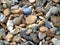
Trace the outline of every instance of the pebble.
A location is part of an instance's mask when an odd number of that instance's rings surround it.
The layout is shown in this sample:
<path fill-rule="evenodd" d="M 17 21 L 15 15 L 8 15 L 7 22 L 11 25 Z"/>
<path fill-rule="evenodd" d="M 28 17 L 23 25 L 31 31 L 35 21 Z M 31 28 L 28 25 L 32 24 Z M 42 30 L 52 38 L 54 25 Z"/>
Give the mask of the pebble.
<path fill-rule="evenodd" d="M 38 40 L 37 34 L 31 33 L 30 35 L 32 39 L 35 43 L 39 43 L 39 38 Z"/>
<path fill-rule="evenodd" d="M 24 7 L 23 12 L 25 15 L 30 15 L 32 13 L 32 9 L 28 7 L 29 8 L 25 8 Z"/>
<path fill-rule="evenodd" d="M 14 36 L 10 33 L 8 33 L 5 38 L 6 41 L 11 41 L 13 37 Z"/>
<path fill-rule="evenodd" d="M 51 38 L 52 37 L 46 37 L 46 41 L 49 41 Z"/>
<path fill-rule="evenodd" d="M 11 9 L 11 12 L 14 14 L 19 14 L 17 13 L 22 14 L 22 12 L 23 12 L 21 8 L 17 9 Z"/>
<path fill-rule="evenodd" d="M 10 9 L 8 8 L 4 10 L 4 12 L 5 16 L 9 16 L 10 12 Z"/>
<path fill-rule="evenodd" d="M 3 40 L 0 40 L 0 45 L 4 45 L 4 44 Z"/>
<path fill-rule="evenodd" d="M 0 37 L 1 35 L 3 39 L 6 35 L 6 33 L 3 27 L 2 29 L 1 27 L 0 32 Z"/>
<path fill-rule="evenodd" d="M 43 45 L 41 41 L 39 44 L 39 45 Z"/>
<path fill-rule="evenodd" d="M 54 26 L 59 27 L 60 27 L 60 16 L 51 16 L 51 20 Z"/>
<path fill-rule="evenodd" d="M 45 31 L 50 30 L 46 27 L 42 26 L 38 29 L 42 32 L 47 32 Z"/>
<path fill-rule="evenodd" d="M 33 3 L 37 0 L 29 0 L 30 3 Z"/>
<path fill-rule="evenodd" d="M 52 0 L 56 3 L 60 3 L 60 0 Z"/>
<path fill-rule="evenodd" d="M 46 33 L 47 37 L 54 37 L 55 36 L 55 32 L 54 32 L 50 30 L 49 29 Z"/>
<path fill-rule="evenodd" d="M 32 30 L 33 29 L 28 29 L 26 32 L 27 35 L 31 34 Z"/>
<path fill-rule="evenodd" d="M 14 36 L 13 41 L 20 42 L 21 37 L 19 33 L 18 35 Z"/>
<path fill-rule="evenodd" d="M 6 18 L 5 15 L 0 13 L 0 22 L 3 22 L 5 19 Z"/>
<path fill-rule="evenodd" d="M 20 16 L 13 19 L 14 26 L 15 25 L 19 25 L 21 22 L 23 18 L 23 15 L 20 15 Z"/>
<path fill-rule="evenodd" d="M 46 33 L 39 32 L 38 36 L 40 40 L 44 39 L 46 37 Z"/>
<path fill-rule="evenodd" d="M 3 8 L 7 9 L 6 8 L 8 7 L 6 3 L 4 3 L 3 6 Z"/>
<path fill-rule="evenodd" d="M 35 15 L 29 15 L 26 19 L 26 23 L 28 24 L 32 24 L 36 22 L 37 18 Z"/>
<path fill-rule="evenodd" d="M 59 40 L 60 40 L 60 35 L 56 35 L 55 38 Z"/>

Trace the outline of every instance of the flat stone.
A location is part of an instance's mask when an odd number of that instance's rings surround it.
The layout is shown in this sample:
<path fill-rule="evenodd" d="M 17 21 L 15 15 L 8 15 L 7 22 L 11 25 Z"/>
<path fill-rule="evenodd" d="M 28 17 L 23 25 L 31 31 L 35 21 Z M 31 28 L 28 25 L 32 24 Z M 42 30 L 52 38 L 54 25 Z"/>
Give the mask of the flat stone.
<path fill-rule="evenodd" d="M 38 36 L 40 40 L 44 39 L 46 37 L 46 33 L 39 32 Z"/>
<path fill-rule="evenodd" d="M 37 18 L 35 15 L 30 15 L 26 18 L 26 22 L 27 24 L 31 24 L 35 22 L 36 22 Z"/>
<path fill-rule="evenodd" d="M 10 9 L 8 8 L 4 10 L 5 17 L 6 15 L 7 17 L 10 13 Z"/>
<path fill-rule="evenodd" d="M 51 20 L 54 26 L 59 27 L 60 27 L 60 16 L 51 16 Z"/>

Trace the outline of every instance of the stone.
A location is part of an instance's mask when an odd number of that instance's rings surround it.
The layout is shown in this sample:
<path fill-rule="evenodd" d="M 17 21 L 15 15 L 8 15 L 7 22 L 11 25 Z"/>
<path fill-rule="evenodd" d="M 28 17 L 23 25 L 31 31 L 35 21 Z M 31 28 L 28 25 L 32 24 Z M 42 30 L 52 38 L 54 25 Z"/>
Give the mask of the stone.
<path fill-rule="evenodd" d="M 60 27 L 60 16 L 51 16 L 51 20 L 54 26 L 59 27 Z"/>
<path fill-rule="evenodd" d="M 27 35 L 31 34 L 32 30 L 33 29 L 27 29 L 26 33 Z"/>
<path fill-rule="evenodd" d="M 7 45 L 9 45 L 9 42 L 5 40 L 4 39 L 4 44 Z"/>
<path fill-rule="evenodd" d="M 13 19 L 14 26 L 15 25 L 19 25 L 21 22 L 23 18 L 23 15 L 20 15 L 20 16 Z"/>
<path fill-rule="evenodd" d="M 60 35 L 56 35 L 55 38 L 59 40 L 60 40 Z"/>
<path fill-rule="evenodd" d="M 30 3 L 33 3 L 37 0 L 29 0 Z"/>
<path fill-rule="evenodd" d="M 3 40 L 0 40 L 0 45 L 4 45 L 4 44 Z"/>
<path fill-rule="evenodd" d="M 22 14 L 22 9 L 20 8 L 18 9 L 11 9 L 11 12 L 14 14 L 19 14 L 17 13 Z"/>
<path fill-rule="evenodd" d="M 8 8 L 4 10 L 5 17 L 6 15 L 7 17 L 10 13 L 10 9 Z"/>
<path fill-rule="evenodd" d="M 13 41 L 20 42 L 21 37 L 19 33 L 18 35 L 14 36 Z"/>
<path fill-rule="evenodd" d="M 13 35 L 10 33 L 8 33 L 5 38 L 6 41 L 12 41 Z"/>
<path fill-rule="evenodd" d="M 38 40 L 37 34 L 31 33 L 30 35 L 33 41 L 33 42 L 38 43 L 39 43 L 39 38 Z"/>
<path fill-rule="evenodd" d="M 40 40 L 44 39 L 46 37 L 46 33 L 39 32 L 38 36 Z"/>
<path fill-rule="evenodd" d="M 3 22 L 5 19 L 6 18 L 5 15 L 0 13 L 0 22 Z"/>
<path fill-rule="evenodd" d="M 42 41 L 41 43 L 40 41 L 39 45 L 43 45 Z"/>
<path fill-rule="evenodd" d="M 46 27 L 42 26 L 38 29 L 42 32 L 47 32 L 45 31 L 50 30 Z"/>
<path fill-rule="evenodd" d="M 59 40 L 55 38 L 54 37 L 51 41 L 55 44 L 53 45 L 60 45 L 60 40 Z"/>
<path fill-rule="evenodd" d="M 52 37 L 46 37 L 46 41 L 49 41 L 51 38 Z"/>
<path fill-rule="evenodd" d="M 54 37 L 55 36 L 55 32 L 54 32 L 50 30 L 49 30 L 47 31 L 46 32 L 46 36 L 49 37 Z"/>
<path fill-rule="evenodd" d="M 52 0 L 56 3 L 60 3 L 60 0 Z"/>
<path fill-rule="evenodd" d="M 23 12 L 25 15 L 30 15 L 32 13 L 32 9 L 30 8 L 25 8 L 24 7 Z"/>
<path fill-rule="evenodd" d="M 4 3 L 3 6 L 3 8 L 7 9 L 5 8 L 7 8 L 7 4 Z"/>
<path fill-rule="evenodd" d="M 33 24 L 35 21 L 36 23 L 37 17 L 34 15 L 29 15 L 26 19 L 26 23 L 29 24 Z"/>
<path fill-rule="evenodd" d="M 3 27 L 2 29 L 1 27 L 0 32 L 0 37 L 1 35 L 3 39 L 6 35 L 6 33 Z"/>
<path fill-rule="evenodd" d="M 0 39 L 1 41 L 2 37 L 0 34 Z"/>

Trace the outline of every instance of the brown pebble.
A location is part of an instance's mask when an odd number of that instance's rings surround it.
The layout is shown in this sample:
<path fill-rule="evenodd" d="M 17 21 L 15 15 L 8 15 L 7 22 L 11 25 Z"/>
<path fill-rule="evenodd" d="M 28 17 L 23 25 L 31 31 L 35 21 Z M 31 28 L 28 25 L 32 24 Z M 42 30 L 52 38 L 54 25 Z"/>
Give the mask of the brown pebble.
<path fill-rule="evenodd" d="M 1 41 L 2 37 L 0 34 L 0 39 Z"/>
<path fill-rule="evenodd" d="M 6 15 L 7 17 L 10 13 L 10 9 L 8 8 L 4 10 L 5 17 Z"/>
<path fill-rule="evenodd" d="M 60 27 L 60 16 L 51 16 L 51 20 L 54 26 L 59 27 Z"/>
<path fill-rule="evenodd" d="M 50 30 L 46 27 L 43 26 L 38 29 L 42 32 L 47 32 L 45 31 Z"/>
<path fill-rule="evenodd" d="M 46 37 L 46 41 L 49 41 L 51 38 L 52 37 Z"/>
<path fill-rule="evenodd" d="M 14 14 L 19 14 L 17 13 L 22 14 L 22 9 L 13 9 L 10 11 Z"/>
<path fill-rule="evenodd" d="M 10 41 L 12 41 L 13 35 L 10 33 L 8 33 L 5 38 L 5 40 Z"/>
<path fill-rule="evenodd" d="M 46 32 L 47 37 L 54 37 L 55 35 L 55 33 L 53 31 L 49 30 L 47 31 Z"/>
<path fill-rule="evenodd" d="M 56 3 L 60 3 L 60 0 L 52 0 Z"/>
<path fill-rule="evenodd" d="M 36 22 L 37 18 L 35 15 L 30 15 L 26 18 L 26 22 L 27 24 L 31 24 L 35 22 Z"/>

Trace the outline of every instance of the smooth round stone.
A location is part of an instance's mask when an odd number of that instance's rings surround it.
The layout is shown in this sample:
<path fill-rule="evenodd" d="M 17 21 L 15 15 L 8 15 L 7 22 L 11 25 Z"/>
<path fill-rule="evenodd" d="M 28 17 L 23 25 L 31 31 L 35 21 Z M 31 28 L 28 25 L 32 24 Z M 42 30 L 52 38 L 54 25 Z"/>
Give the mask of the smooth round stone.
<path fill-rule="evenodd" d="M 7 8 L 7 4 L 4 3 L 3 6 L 5 8 Z"/>
<path fill-rule="evenodd" d="M 40 40 L 44 39 L 46 37 L 46 33 L 39 32 L 38 36 Z"/>
<path fill-rule="evenodd" d="M 30 8 L 24 8 L 23 11 L 25 15 L 30 15 L 32 13 L 32 9 Z"/>
<path fill-rule="evenodd" d="M 42 32 L 47 32 L 45 31 L 50 30 L 46 27 L 43 26 L 38 29 Z"/>
<path fill-rule="evenodd" d="M 29 24 L 33 24 L 35 21 L 36 23 L 37 17 L 34 15 L 29 15 L 26 19 L 26 23 Z"/>
<path fill-rule="evenodd" d="M 8 8 L 4 10 L 5 17 L 6 15 L 7 17 L 10 13 L 10 9 Z"/>
<path fill-rule="evenodd" d="M 37 0 L 29 0 L 30 3 L 33 3 Z"/>

